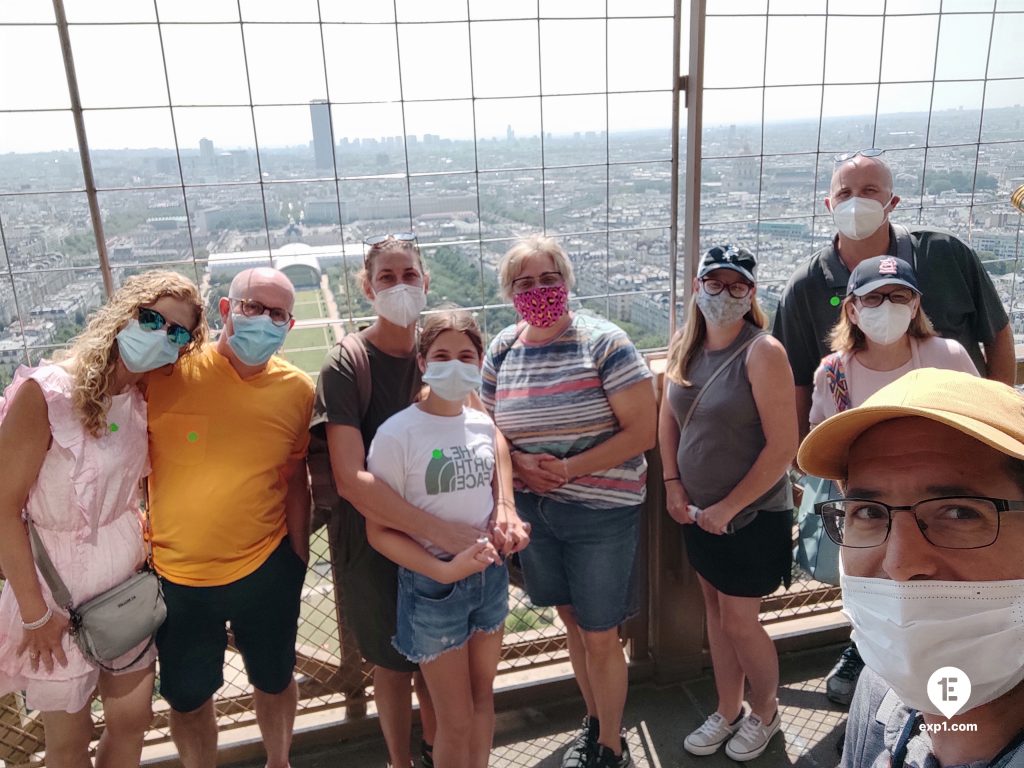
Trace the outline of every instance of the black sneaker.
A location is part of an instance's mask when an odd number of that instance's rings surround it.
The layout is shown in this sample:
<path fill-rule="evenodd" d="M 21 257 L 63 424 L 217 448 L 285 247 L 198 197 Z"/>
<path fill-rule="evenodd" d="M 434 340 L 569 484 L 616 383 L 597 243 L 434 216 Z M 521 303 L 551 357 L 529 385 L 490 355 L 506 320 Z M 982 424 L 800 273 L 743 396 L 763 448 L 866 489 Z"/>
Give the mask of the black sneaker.
<path fill-rule="evenodd" d="M 606 746 L 595 743 L 590 754 L 590 759 L 587 764 L 587 768 L 628 768 L 632 763 L 626 740 L 622 737 L 621 742 L 621 755 L 615 755 L 611 749 Z"/>
<path fill-rule="evenodd" d="M 585 768 L 588 764 L 588 755 L 596 744 L 599 732 L 599 719 L 586 715 L 583 720 L 581 729 L 563 755 L 561 764 L 561 768 Z"/>
<path fill-rule="evenodd" d="M 826 679 L 826 697 L 834 703 L 847 706 L 851 703 L 858 679 L 864 665 L 855 645 L 851 644 L 844 649 L 839 659 Z"/>
<path fill-rule="evenodd" d="M 433 751 L 433 745 L 429 744 L 424 740 L 421 740 L 421 754 L 420 756 L 421 768 L 434 768 Z"/>

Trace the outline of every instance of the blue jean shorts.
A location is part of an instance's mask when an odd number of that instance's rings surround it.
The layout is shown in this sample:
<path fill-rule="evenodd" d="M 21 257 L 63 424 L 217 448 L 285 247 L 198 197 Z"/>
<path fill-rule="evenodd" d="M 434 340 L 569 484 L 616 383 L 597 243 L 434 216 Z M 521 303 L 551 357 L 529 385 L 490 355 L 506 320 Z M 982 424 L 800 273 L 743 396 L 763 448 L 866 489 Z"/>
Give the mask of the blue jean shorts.
<path fill-rule="evenodd" d="M 530 602 L 537 606 L 572 606 L 579 626 L 586 631 L 597 632 L 614 628 L 637 613 L 635 567 L 641 505 L 602 509 L 559 501 L 525 492 L 516 492 L 516 507 L 521 519 L 532 526 L 530 544 L 519 554 Z"/>
<path fill-rule="evenodd" d="M 444 652 L 461 647 L 476 632 L 494 632 L 503 626 L 508 612 L 508 570 L 505 564 L 490 566 L 484 570 L 452 584 L 444 584 L 405 568 L 400 568 L 398 575 L 398 595 L 397 630 L 391 642 L 401 654 L 414 663 L 425 663 L 433 660 Z"/>

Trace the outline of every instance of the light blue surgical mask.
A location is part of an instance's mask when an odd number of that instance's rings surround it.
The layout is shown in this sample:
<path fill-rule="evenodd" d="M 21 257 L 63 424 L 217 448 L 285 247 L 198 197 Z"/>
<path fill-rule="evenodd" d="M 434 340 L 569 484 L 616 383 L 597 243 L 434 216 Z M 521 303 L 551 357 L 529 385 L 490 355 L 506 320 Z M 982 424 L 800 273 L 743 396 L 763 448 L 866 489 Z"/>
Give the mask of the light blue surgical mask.
<path fill-rule="evenodd" d="M 232 350 L 243 363 L 250 366 L 264 365 L 281 347 L 289 328 L 288 324 L 276 326 L 267 314 L 249 317 L 239 314 L 232 314 L 232 322 L 233 330 L 227 341 Z"/>
<path fill-rule="evenodd" d="M 456 360 L 428 362 L 422 378 L 423 382 L 429 385 L 432 391 L 444 400 L 460 402 L 471 392 L 477 391 L 481 384 L 481 370 L 477 365 L 466 363 Z"/>
<path fill-rule="evenodd" d="M 132 319 L 116 336 L 120 357 L 126 368 L 133 373 L 144 373 L 178 361 L 179 347 L 170 340 L 165 330 L 148 330 L 141 327 L 137 319 Z"/>

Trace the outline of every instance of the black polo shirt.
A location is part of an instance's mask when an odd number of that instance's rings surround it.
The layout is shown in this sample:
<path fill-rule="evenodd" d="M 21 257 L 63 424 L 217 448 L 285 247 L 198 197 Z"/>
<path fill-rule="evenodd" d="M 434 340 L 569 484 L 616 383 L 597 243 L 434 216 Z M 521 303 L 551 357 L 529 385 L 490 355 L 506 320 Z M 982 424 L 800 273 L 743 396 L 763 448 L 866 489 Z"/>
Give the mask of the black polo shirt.
<path fill-rule="evenodd" d="M 951 233 L 924 227 L 917 227 L 908 231 L 901 227 L 900 238 L 890 225 L 890 246 L 887 254 L 904 258 L 915 266 L 922 295 L 922 306 L 940 336 L 959 341 L 966 348 L 982 375 L 986 370 L 981 344 L 991 343 L 1008 322 L 1008 317 L 991 279 L 973 250 Z M 840 304 L 845 295 L 850 272 L 839 257 L 835 240 L 817 252 L 794 272 L 783 293 L 774 321 L 773 335 L 781 341 L 787 352 L 797 386 L 813 386 L 813 376 L 822 358 L 831 352 L 826 338 L 839 317 Z"/>

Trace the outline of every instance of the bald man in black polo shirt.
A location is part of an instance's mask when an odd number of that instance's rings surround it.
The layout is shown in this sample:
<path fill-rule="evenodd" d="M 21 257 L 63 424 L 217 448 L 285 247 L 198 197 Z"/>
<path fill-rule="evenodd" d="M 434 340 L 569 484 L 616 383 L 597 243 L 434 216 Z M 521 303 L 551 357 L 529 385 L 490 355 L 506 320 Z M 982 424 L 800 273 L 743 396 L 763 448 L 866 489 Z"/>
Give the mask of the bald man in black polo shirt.
<path fill-rule="evenodd" d="M 893 193 L 892 171 L 874 151 L 859 152 L 839 163 L 832 178 L 829 196 L 824 201 L 840 229 L 832 242 L 794 272 L 784 292 L 774 321 L 773 334 L 784 344 L 794 373 L 801 439 L 807 434 L 814 370 L 830 351 L 826 338 L 838 318 L 850 271 L 865 259 L 886 254 L 902 258 L 915 266 L 922 292 L 922 306 L 940 336 L 957 340 L 967 349 L 979 371 L 988 378 L 1013 385 L 1015 374 L 1013 334 L 999 296 L 975 252 L 952 234 L 925 227 L 906 228 L 890 224 L 889 215 L 901 199 Z"/>

